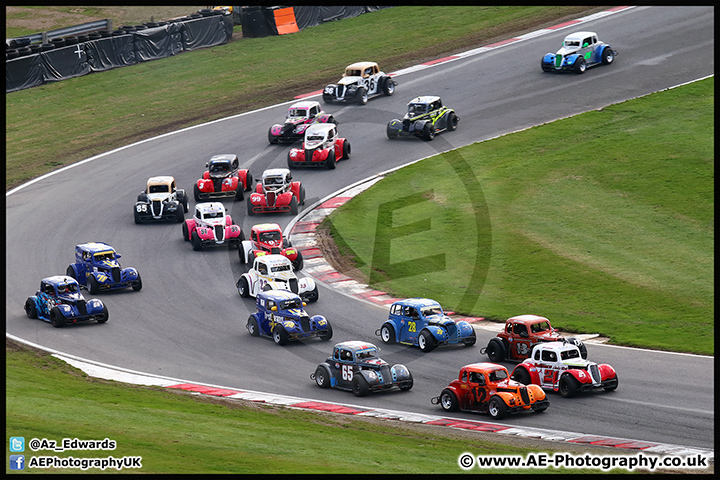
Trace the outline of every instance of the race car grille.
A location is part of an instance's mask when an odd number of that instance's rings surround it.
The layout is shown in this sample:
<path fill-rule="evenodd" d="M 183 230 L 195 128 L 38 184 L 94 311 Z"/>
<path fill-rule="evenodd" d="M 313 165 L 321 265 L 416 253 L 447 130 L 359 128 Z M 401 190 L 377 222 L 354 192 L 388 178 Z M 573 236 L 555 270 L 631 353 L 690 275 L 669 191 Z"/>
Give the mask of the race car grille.
<path fill-rule="evenodd" d="M 593 383 L 599 383 L 601 379 L 601 376 L 597 364 L 591 364 L 589 368 L 589 372 L 593 381 Z"/>
<path fill-rule="evenodd" d="M 268 206 L 275 206 L 276 194 L 275 192 L 269 191 L 268 191 L 266 195 L 266 202 Z"/>
<path fill-rule="evenodd" d="M 224 237 L 225 229 L 223 225 L 215 225 L 214 227 L 215 239 L 219 241 L 224 240 Z"/>
<path fill-rule="evenodd" d="M 458 332 L 457 327 L 458 326 L 454 323 L 446 325 L 446 326 L 449 338 L 451 338 L 451 339 L 456 336 Z"/>
<path fill-rule="evenodd" d="M 151 206 L 153 215 L 160 215 L 162 211 L 162 202 L 159 200 L 153 200 Z"/>
<path fill-rule="evenodd" d="M 561 66 L 562 60 L 562 55 L 556 55 L 555 58 L 555 66 L 557 67 Z"/>
<path fill-rule="evenodd" d="M 382 366 L 381 366 L 378 372 L 378 376 L 380 377 L 380 382 L 383 383 L 390 382 L 392 378 L 390 367 L 389 365 L 384 365 Z"/>
<path fill-rule="evenodd" d="M 337 94 L 338 97 L 342 97 L 344 96 L 344 92 L 345 86 L 343 85 L 338 85 L 336 90 Z"/>
<path fill-rule="evenodd" d="M 84 300 L 78 300 L 76 304 L 77 307 L 80 315 L 84 315 L 83 316 L 87 314 L 87 310 L 86 301 Z"/>
<path fill-rule="evenodd" d="M 300 323 L 301 323 L 302 330 L 305 332 L 309 332 L 310 330 L 310 322 L 308 317 L 301 317 Z"/>
<path fill-rule="evenodd" d="M 291 278 L 289 281 L 289 285 L 291 292 L 292 292 L 296 294 L 299 292 L 298 281 L 296 278 Z"/>
<path fill-rule="evenodd" d="M 278 247 L 274 247 L 272 248 L 271 249 L 271 253 L 274 254 L 280 254 L 280 249 Z"/>
<path fill-rule="evenodd" d="M 120 269 L 119 267 L 113 267 L 111 271 L 111 274 L 114 282 L 120 282 L 121 278 L 121 274 Z"/>
<path fill-rule="evenodd" d="M 520 395 L 525 405 L 530 403 L 529 395 L 526 387 L 522 387 L 518 390 L 520 391 Z"/>
<path fill-rule="evenodd" d="M 304 153 L 305 155 L 305 161 L 308 162 L 313 160 L 313 156 L 315 149 L 305 149 Z"/>
<path fill-rule="evenodd" d="M 217 192 L 222 190 L 222 186 L 223 178 L 214 178 L 213 181 L 214 191 L 216 191 Z"/>

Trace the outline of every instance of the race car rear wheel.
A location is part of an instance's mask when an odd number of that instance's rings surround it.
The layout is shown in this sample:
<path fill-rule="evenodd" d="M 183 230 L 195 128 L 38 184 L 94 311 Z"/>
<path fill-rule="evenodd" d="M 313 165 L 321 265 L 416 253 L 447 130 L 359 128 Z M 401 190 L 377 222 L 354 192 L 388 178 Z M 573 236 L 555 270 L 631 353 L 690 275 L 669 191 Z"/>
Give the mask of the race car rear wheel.
<path fill-rule="evenodd" d="M 250 335 L 256 337 L 260 335 L 259 327 L 257 321 L 253 315 L 250 315 L 247 322 L 246 327 Z"/>
<path fill-rule="evenodd" d="M 354 375 L 352 382 L 352 390 L 355 395 L 359 397 L 362 397 L 368 394 L 369 390 L 369 386 L 366 380 L 362 375 Z"/>
<path fill-rule="evenodd" d="M 31 319 L 35 319 L 38 318 L 36 306 L 34 301 L 29 298 L 28 298 L 25 303 L 24 309 L 25 309 L 27 317 Z"/>
<path fill-rule="evenodd" d="M 328 373 L 324 367 L 318 366 L 316 369 L 314 377 L 317 385 L 321 388 L 330 388 L 330 377 Z"/>
<path fill-rule="evenodd" d="M 185 241 L 189 241 L 190 239 L 188 227 L 187 222 L 184 222 L 182 227 L 183 239 Z"/>
<path fill-rule="evenodd" d="M 433 350 L 436 346 L 436 342 L 435 338 L 431 333 L 424 329 L 420 334 L 418 338 L 418 345 L 423 352 L 429 352 Z"/>
<path fill-rule="evenodd" d="M 579 387 L 577 380 L 569 374 L 561 376 L 558 387 L 562 397 L 568 398 L 573 397 L 576 393 Z"/>
<path fill-rule="evenodd" d="M 108 319 L 109 316 L 107 308 L 104 304 L 102 312 L 101 317 L 97 319 L 97 323 L 102 324 L 106 323 Z"/>
<path fill-rule="evenodd" d="M 522 368 L 516 368 L 512 374 L 511 379 L 516 381 L 525 385 L 531 385 L 531 379 L 529 373 L 525 369 L 521 367 Z"/>
<path fill-rule="evenodd" d="M 441 393 L 440 400 L 440 405 L 444 410 L 449 412 L 453 412 L 458 410 L 458 401 L 456 395 L 451 391 L 446 389 Z"/>
<path fill-rule="evenodd" d="M 301 252 L 298 249 L 296 258 L 292 263 L 293 270 L 297 272 L 298 271 L 302 270 L 302 269 L 304 265 L 304 260 Z"/>
<path fill-rule="evenodd" d="M 501 398 L 497 396 L 492 396 L 488 404 L 488 412 L 492 418 L 496 419 L 500 419 L 504 418 L 507 412 L 507 407 L 505 403 Z"/>
<path fill-rule="evenodd" d="M 392 324 L 387 323 L 382 326 L 380 333 L 381 340 L 385 343 L 392 344 L 396 342 L 395 330 Z"/>
<path fill-rule="evenodd" d="M 179 203 L 177 204 L 176 215 L 176 221 L 177 223 L 181 223 L 185 221 L 184 215 L 184 211 L 183 206 Z"/>

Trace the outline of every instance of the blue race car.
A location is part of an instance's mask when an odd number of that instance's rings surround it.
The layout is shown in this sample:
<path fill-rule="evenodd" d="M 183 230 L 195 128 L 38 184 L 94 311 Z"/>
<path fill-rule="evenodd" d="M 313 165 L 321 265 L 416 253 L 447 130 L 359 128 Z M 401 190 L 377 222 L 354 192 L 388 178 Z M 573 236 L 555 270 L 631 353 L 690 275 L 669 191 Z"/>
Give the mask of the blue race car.
<path fill-rule="evenodd" d="M 131 287 L 135 291 L 142 290 L 142 281 L 140 275 L 136 269 L 131 267 L 121 268 L 117 260 L 121 257 L 111 246 L 101 242 L 78 244 L 75 248 L 75 258 L 76 262 L 68 266 L 66 274 L 77 280 L 80 286 L 87 288 L 90 294 L 94 295 L 101 291 L 121 289 Z"/>
<path fill-rule="evenodd" d="M 102 301 L 98 299 L 91 299 L 86 301 L 81 293 L 78 282 L 71 277 L 59 275 L 42 279 L 40 287 L 36 294 L 27 298 L 24 308 L 28 317 L 32 319 L 38 318 L 49 323 L 58 328 L 69 324 L 81 323 L 93 321 L 104 324 L 108 319 L 108 312 Z"/>
<path fill-rule="evenodd" d="M 611 64 L 618 53 L 608 45 L 599 40 L 595 32 L 584 31 L 573 33 L 566 36 L 560 49 L 555 53 L 546 53 L 541 60 L 541 67 L 544 72 L 573 72 L 581 75 L 589 68 L 598 65 L 606 65 Z"/>
<path fill-rule="evenodd" d="M 461 343 L 467 346 L 473 346 L 476 342 L 476 335 L 472 326 L 466 321 L 455 321 L 447 316 L 438 302 L 425 298 L 409 298 L 393 303 L 390 308 L 389 319 L 374 333 L 380 337 L 384 343 L 398 343 L 419 346 L 423 352 L 429 352 L 439 345 L 444 345 Z"/>
<path fill-rule="evenodd" d="M 359 341 L 345 341 L 334 346 L 332 356 L 328 357 L 325 362 L 319 365 L 310 377 L 321 388 L 336 388 L 342 390 L 352 391 L 356 396 L 364 396 L 371 392 L 398 388 L 403 391 L 409 391 L 413 385 L 413 377 L 409 370 L 403 365 L 399 364 L 391 365 L 378 357 L 378 348 L 370 343 Z"/>
<path fill-rule="evenodd" d="M 304 309 L 305 304 L 299 295 L 286 290 L 267 290 L 256 294 L 257 312 L 250 315 L 247 322 L 246 327 L 251 336 L 270 336 L 277 345 L 285 345 L 290 341 L 294 341 L 316 337 L 326 341 L 332 338 L 332 328 L 328 320 L 322 315 L 309 316 Z"/>

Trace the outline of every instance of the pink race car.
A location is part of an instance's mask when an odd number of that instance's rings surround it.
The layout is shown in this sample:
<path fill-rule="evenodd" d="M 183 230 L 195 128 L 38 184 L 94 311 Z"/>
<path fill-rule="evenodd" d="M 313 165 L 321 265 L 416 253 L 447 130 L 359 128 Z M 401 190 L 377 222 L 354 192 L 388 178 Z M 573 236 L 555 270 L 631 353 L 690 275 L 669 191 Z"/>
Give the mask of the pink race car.
<path fill-rule="evenodd" d="M 226 214 L 224 205 L 220 202 L 196 203 L 193 218 L 186 220 L 183 224 L 183 239 L 192 243 L 193 250 L 198 251 L 205 247 L 210 247 L 226 245 L 232 248 L 240 248 L 242 242 L 245 238 L 241 228 L 237 225 L 233 224 L 231 216 Z"/>
<path fill-rule="evenodd" d="M 294 215 L 298 214 L 298 206 L 305 204 L 305 192 L 304 188 L 299 181 L 292 181 L 292 175 L 288 169 L 280 168 L 263 171 L 262 180 L 257 184 L 256 191 L 251 194 L 247 201 L 247 211 L 249 216 L 259 213 L 283 213 L 288 212 Z"/>
<path fill-rule="evenodd" d="M 288 154 L 287 164 L 289 168 L 293 168 L 297 166 L 314 166 L 325 167 L 333 170 L 340 159 L 349 159 L 351 150 L 350 142 L 346 139 L 338 136 L 336 125 L 331 123 L 310 125 L 305 131 L 305 137 L 302 148 L 293 148 Z"/>
<path fill-rule="evenodd" d="M 294 104 L 289 107 L 286 119 L 284 123 L 271 126 L 268 133 L 268 140 L 270 144 L 285 143 L 292 143 L 303 138 L 306 128 L 310 125 L 316 123 L 336 123 L 332 115 L 328 114 L 323 111 L 319 102 L 315 101 L 302 101 Z"/>

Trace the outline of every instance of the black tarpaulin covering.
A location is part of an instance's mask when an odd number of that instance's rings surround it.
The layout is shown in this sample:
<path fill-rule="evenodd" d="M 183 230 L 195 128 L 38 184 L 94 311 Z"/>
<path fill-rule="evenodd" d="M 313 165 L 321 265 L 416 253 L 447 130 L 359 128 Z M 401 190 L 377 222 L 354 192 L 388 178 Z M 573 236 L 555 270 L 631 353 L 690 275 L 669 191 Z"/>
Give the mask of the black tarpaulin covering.
<path fill-rule="evenodd" d="M 136 63 L 132 34 L 109 37 L 85 42 L 85 47 L 90 68 L 92 72 L 96 72 L 124 66 L 131 65 Z"/>
<path fill-rule="evenodd" d="M 368 6 L 293 6 L 296 22 L 299 30 L 309 27 L 313 27 L 325 22 L 355 17 L 364 13 L 373 12 L 383 8 L 388 8 L 390 7 Z"/>
<path fill-rule="evenodd" d="M 327 22 L 346 18 L 350 18 L 358 16 L 366 12 L 366 7 L 362 6 L 319 6 L 321 22 Z"/>
<path fill-rule="evenodd" d="M 33 54 L 6 61 L 6 92 L 11 92 L 41 85 L 44 81 L 43 75 L 44 71 L 44 66 L 39 54 Z"/>
<path fill-rule="evenodd" d="M 222 15 L 212 15 L 205 17 L 181 22 L 183 26 L 182 37 L 184 50 L 190 51 L 198 48 L 214 46 L 224 44 L 229 40 Z"/>
<path fill-rule="evenodd" d="M 181 25 L 177 23 L 172 23 L 167 25 L 140 30 L 133 32 L 136 57 L 137 62 L 154 60 L 178 54 L 183 51 Z"/>
<path fill-rule="evenodd" d="M 44 82 L 49 82 L 58 81 L 84 75 L 90 72 L 90 67 L 88 63 L 83 43 L 46 51 L 39 54 L 44 64 Z"/>

